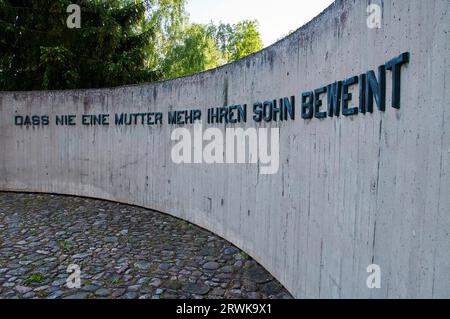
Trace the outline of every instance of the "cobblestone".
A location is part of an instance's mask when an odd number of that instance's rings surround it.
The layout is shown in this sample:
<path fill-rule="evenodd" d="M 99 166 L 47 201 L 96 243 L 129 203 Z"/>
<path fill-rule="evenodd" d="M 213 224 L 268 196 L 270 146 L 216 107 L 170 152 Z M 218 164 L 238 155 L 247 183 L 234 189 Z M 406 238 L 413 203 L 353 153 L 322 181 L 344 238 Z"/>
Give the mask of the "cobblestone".
<path fill-rule="evenodd" d="M 80 299 L 111 298 L 129 299 L 218 298 L 247 298 L 252 299 L 291 298 L 290 294 L 263 268 L 233 245 L 205 230 L 170 216 L 145 209 L 104 201 L 74 197 L 34 194 L 0 193 L 0 298 L 47 299 Z M 72 289 L 67 288 L 67 280 L 71 274 L 66 270 L 70 264 L 79 265 L 81 272 L 81 287 Z"/>

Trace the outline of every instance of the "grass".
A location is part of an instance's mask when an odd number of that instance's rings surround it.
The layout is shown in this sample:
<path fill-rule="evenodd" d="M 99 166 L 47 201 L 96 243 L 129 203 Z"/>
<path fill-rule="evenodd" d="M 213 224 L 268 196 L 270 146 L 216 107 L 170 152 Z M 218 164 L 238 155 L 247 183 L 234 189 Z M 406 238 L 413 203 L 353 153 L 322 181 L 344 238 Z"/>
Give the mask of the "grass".
<path fill-rule="evenodd" d="M 42 299 L 47 297 L 49 295 L 44 291 L 40 291 L 36 293 L 38 297 Z"/>
<path fill-rule="evenodd" d="M 62 253 L 65 254 L 70 253 L 73 249 L 74 248 L 72 244 L 70 242 L 66 241 L 58 241 L 58 246 Z"/>
<path fill-rule="evenodd" d="M 46 280 L 46 278 L 44 274 L 40 273 L 36 273 L 27 277 L 24 282 L 26 286 L 27 285 L 28 285 L 40 283 Z"/>
<path fill-rule="evenodd" d="M 242 251 L 239 253 L 243 259 L 244 260 L 248 260 L 250 259 L 249 255 Z"/>
<path fill-rule="evenodd" d="M 120 277 L 111 277 L 104 280 L 111 286 L 115 286 L 119 284 L 120 282 Z"/>

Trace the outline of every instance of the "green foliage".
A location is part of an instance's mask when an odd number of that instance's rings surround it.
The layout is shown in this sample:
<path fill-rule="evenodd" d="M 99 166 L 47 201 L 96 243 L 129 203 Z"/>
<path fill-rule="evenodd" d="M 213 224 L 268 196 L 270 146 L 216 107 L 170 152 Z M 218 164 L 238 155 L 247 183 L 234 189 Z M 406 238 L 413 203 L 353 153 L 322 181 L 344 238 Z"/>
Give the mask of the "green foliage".
<path fill-rule="evenodd" d="M 240 59 L 244 57 L 262 49 L 263 45 L 258 29 L 258 25 L 257 21 L 244 21 L 239 23 L 234 26 L 229 47 L 229 53 L 232 61 Z"/>
<path fill-rule="evenodd" d="M 36 0 L 32 1 L 14 0 L 5 0 L 0 3 L 0 84 L 2 89 L 11 90 L 57 89 L 117 86 L 161 79 L 162 75 L 157 72 L 158 67 L 149 67 L 148 60 L 154 53 L 148 44 L 153 42 L 163 23 L 170 30 L 172 17 L 166 18 L 160 8 L 182 0 L 154 0 L 145 2 L 140 0 L 112 0 L 108 1 L 96 0 Z M 69 15 L 65 10 L 73 1 L 81 6 L 81 29 L 69 29 L 66 24 L 66 20 Z M 165 4 L 148 11 L 147 6 L 153 6 L 156 2 Z M 158 24 L 152 26 L 147 20 L 158 19 Z"/>
<path fill-rule="evenodd" d="M 180 41 L 173 46 L 169 51 L 165 62 L 164 73 L 167 78 L 182 76 L 210 69 L 237 60 L 262 49 L 263 45 L 258 29 L 258 25 L 256 21 L 243 21 L 235 25 L 225 24 L 220 24 L 218 27 L 213 24 L 204 25 L 194 24 L 188 26 Z"/>
<path fill-rule="evenodd" d="M 245 20 L 234 25 L 224 24 L 220 25 L 217 29 L 217 34 L 216 38 L 223 54 L 227 57 L 228 62 L 235 61 L 260 50 L 264 47 L 258 30 L 258 21 Z"/>
<path fill-rule="evenodd" d="M 186 0 L 146 0 L 146 19 L 141 22 L 141 29 L 154 29 L 154 34 L 152 41 L 148 41 L 145 51 L 147 55 L 147 60 L 144 67 L 158 74 L 160 79 L 166 78 L 162 71 L 162 65 L 169 51 L 173 44 L 181 39 L 183 32 L 188 24 L 187 17 L 185 10 L 185 6 Z"/>
<path fill-rule="evenodd" d="M 0 0 L 0 90 L 25 90 L 91 88 L 107 87 L 148 82 L 186 75 L 206 70 L 236 60 L 261 49 L 262 45 L 256 21 L 244 21 L 235 25 L 189 24 L 185 8 L 185 0 L 32 0 Z M 69 15 L 66 11 L 67 6 L 72 3 L 79 4 L 81 8 L 81 29 L 69 29 L 66 24 L 66 20 Z"/>
<path fill-rule="evenodd" d="M 46 280 L 46 278 L 44 274 L 40 273 L 34 273 L 36 274 L 32 274 L 25 279 L 24 282 L 25 285 L 29 286 L 29 285 L 41 283 Z"/>
<path fill-rule="evenodd" d="M 67 254 L 72 252 L 74 248 L 74 246 L 68 241 L 58 241 L 57 244 L 60 250 L 63 254 Z"/>
<path fill-rule="evenodd" d="M 42 84 L 42 88 L 47 89 L 53 88 L 54 89 L 62 89 L 66 87 L 75 87 L 79 79 L 79 77 L 72 67 L 75 66 L 75 57 L 69 50 L 61 46 L 54 47 L 41 47 L 41 53 L 39 65 L 43 72 Z"/>
<path fill-rule="evenodd" d="M 191 24 L 185 31 L 180 43 L 175 45 L 170 49 L 164 62 L 164 72 L 167 78 L 170 78 L 182 76 L 199 72 L 216 67 L 224 62 L 220 51 L 216 44 L 214 34 L 209 26 L 197 24 Z"/>

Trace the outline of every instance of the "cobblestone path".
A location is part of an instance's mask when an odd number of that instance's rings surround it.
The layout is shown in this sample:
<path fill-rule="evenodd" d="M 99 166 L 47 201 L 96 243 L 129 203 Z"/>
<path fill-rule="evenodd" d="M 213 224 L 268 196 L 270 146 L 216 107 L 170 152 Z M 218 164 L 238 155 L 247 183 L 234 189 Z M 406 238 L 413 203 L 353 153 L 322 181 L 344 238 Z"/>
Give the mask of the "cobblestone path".
<path fill-rule="evenodd" d="M 178 298 L 291 298 L 290 294 L 268 273 L 252 259 L 226 241 L 198 227 L 163 214 L 144 209 L 104 201 L 72 197 L 32 194 L 0 193 L 0 298 L 63 298 L 74 299 L 97 298 L 151 299 Z M 72 289 L 67 288 L 67 279 L 71 274 L 66 270 L 73 263 L 81 268 L 81 287 Z"/>

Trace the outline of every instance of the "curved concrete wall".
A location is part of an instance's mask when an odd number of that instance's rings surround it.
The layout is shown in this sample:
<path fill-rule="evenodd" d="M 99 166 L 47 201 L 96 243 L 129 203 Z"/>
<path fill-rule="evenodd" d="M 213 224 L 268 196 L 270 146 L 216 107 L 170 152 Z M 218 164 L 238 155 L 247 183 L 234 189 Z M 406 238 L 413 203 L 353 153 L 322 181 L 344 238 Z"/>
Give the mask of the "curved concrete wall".
<path fill-rule="evenodd" d="M 160 83 L 110 89 L 80 91 L 0 93 L 0 190 L 59 193 L 94 197 L 139 205 L 171 214 L 207 228 L 236 244 L 258 260 L 297 297 L 368 298 L 389 297 L 450 297 L 450 114 L 448 110 L 450 66 L 448 0 L 405 0 L 379 1 L 382 11 L 382 29 L 367 28 L 367 6 L 378 1 L 341 0 L 289 37 L 253 56 L 221 68 L 189 77 Z M 260 175 L 258 165 L 176 165 L 171 160 L 171 127 L 166 122 L 157 126 L 55 126 L 54 115 L 136 112 L 162 112 L 198 108 L 205 114 L 208 107 L 248 103 L 251 112 L 252 102 L 296 95 L 296 120 L 255 124 L 250 117 L 246 124 L 227 125 L 241 127 L 280 127 L 280 169 L 276 175 Z M 301 93 L 372 70 L 404 52 L 410 52 L 410 62 L 401 67 L 401 109 L 391 108 L 391 76 L 387 70 L 387 111 L 369 113 L 346 117 L 304 120 L 300 116 Z M 49 126 L 16 126 L 14 116 L 50 115 Z M 367 266 L 374 263 L 381 267 L 381 289 L 367 289 Z"/>

